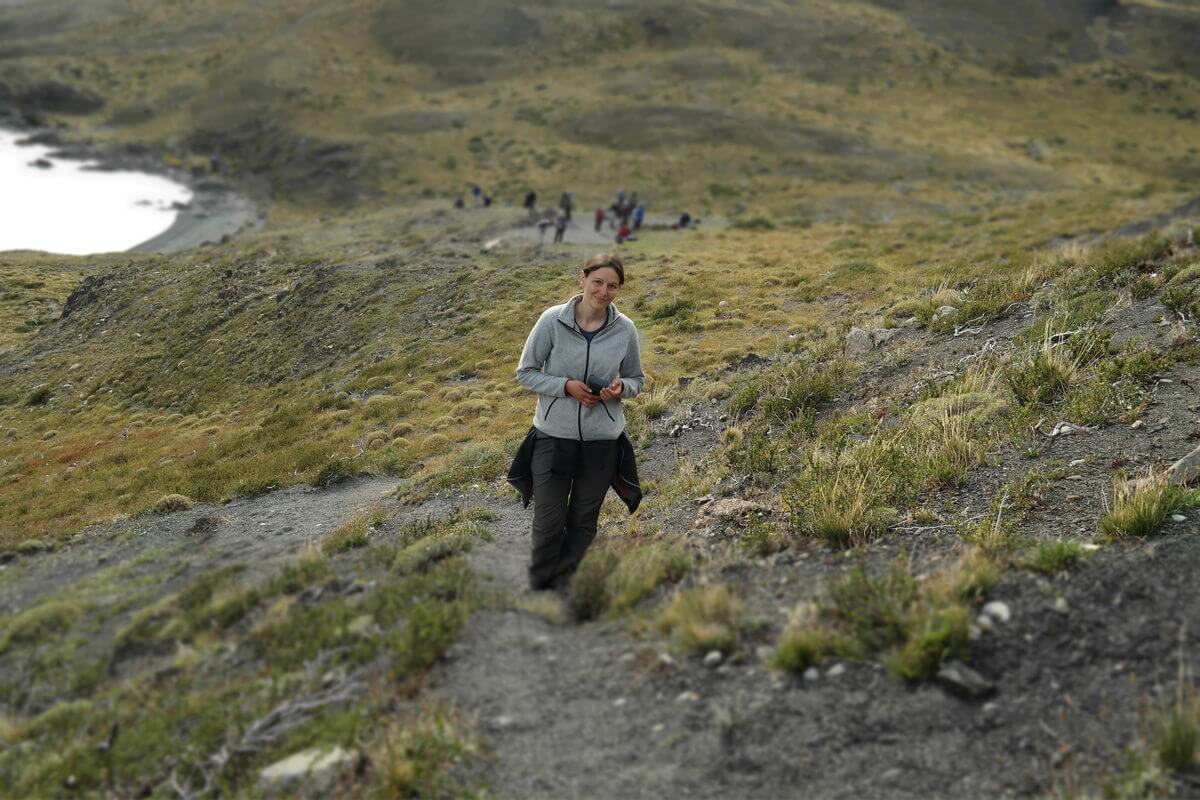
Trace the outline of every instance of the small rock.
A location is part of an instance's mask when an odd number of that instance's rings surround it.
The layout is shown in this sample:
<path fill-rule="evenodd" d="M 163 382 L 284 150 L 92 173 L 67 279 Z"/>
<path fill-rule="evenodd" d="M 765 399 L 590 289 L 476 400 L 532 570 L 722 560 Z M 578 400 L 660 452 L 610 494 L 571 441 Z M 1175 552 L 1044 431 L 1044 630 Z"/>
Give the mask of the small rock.
<path fill-rule="evenodd" d="M 651 729 L 653 733 L 660 733 L 665 729 L 665 725 L 662 723 L 656 723 Z"/>
<path fill-rule="evenodd" d="M 1007 604 L 1001 601 L 991 601 L 983 606 L 982 612 L 990 617 L 997 622 L 1006 623 L 1011 619 L 1011 612 Z"/>
<path fill-rule="evenodd" d="M 1058 613 L 1064 615 L 1069 613 L 1069 606 L 1065 597 L 1060 596 L 1055 599 L 1053 606 L 1053 610 Z"/>
<path fill-rule="evenodd" d="M 956 313 L 958 309 L 956 307 L 948 305 L 943 305 L 936 310 L 932 316 L 932 319 L 936 321 L 942 318 L 950 316 Z"/>
<path fill-rule="evenodd" d="M 815 667 L 809 667 L 804 671 L 803 676 L 804 680 L 808 682 L 816 682 L 820 677 L 820 671 Z"/>
<path fill-rule="evenodd" d="M 1073 481 L 1081 481 L 1085 480 L 1084 476 L 1078 474 L 1074 474 L 1065 477 L 1064 480 Z"/>
<path fill-rule="evenodd" d="M 684 430 L 683 426 L 679 425 L 674 426 L 668 435 L 672 438 L 677 438 L 681 435 Z"/>
<path fill-rule="evenodd" d="M 826 673 L 826 677 L 831 678 L 835 678 L 840 676 L 846 672 L 846 668 L 843 664 L 839 663 L 832 666 Z"/>
<path fill-rule="evenodd" d="M 966 699 L 975 699 L 989 696 L 995 692 L 995 685 L 976 672 L 957 660 L 952 660 L 945 663 L 940 667 L 936 677 L 937 682 L 950 692 Z"/>
<path fill-rule="evenodd" d="M 983 631 L 991 631 L 994 627 L 994 623 L 992 617 L 986 614 L 981 614 L 976 617 L 975 624 Z"/>
<path fill-rule="evenodd" d="M 1187 517 L 1181 514 L 1172 514 L 1171 519 L 1173 522 L 1180 523 L 1187 521 Z"/>
<path fill-rule="evenodd" d="M 619 697 L 613 701 L 613 706 L 618 708 L 623 706 L 627 703 L 627 699 L 623 697 Z"/>
<path fill-rule="evenodd" d="M 1079 458 L 1071 461 L 1069 464 L 1070 467 L 1077 467 L 1083 465 L 1087 463 L 1087 458 Z"/>
<path fill-rule="evenodd" d="M 676 697 L 676 702 L 695 702 L 700 699 L 698 693 L 689 690 L 683 692 Z"/>
<path fill-rule="evenodd" d="M 497 730 L 502 730 L 510 728 L 514 726 L 516 721 L 513 717 L 506 715 L 501 715 L 491 719 L 491 727 Z"/>
<path fill-rule="evenodd" d="M 711 668 L 719 666 L 722 662 L 724 657 L 720 650 L 712 650 L 706 654 L 703 660 L 704 666 Z"/>
<path fill-rule="evenodd" d="M 674 658 L 667 653 L 661 653 L 658 658 L 658 665 L 663 668 L 668 668 L 674 666 Z"/>
<path fill-rule="evenodd" d="M 870 352 L 874 347 L 874 343 L 870 334 L 866 330 L 855 327 L 848 332 L 844 345 L 844 350 L 847 354 L 856 355 L 860 355 Z"/>
<path fill-rule="evenodd" d="M 259 788 L 264 794 L 274 797 L 280 796 L 313 798 L 328 797 L 331 793 L 339 773 L 353 758 L 351 753 L 338 746 L 329 751 L 313 748 L 296 753 L 263 769 L 259 776 Z"/>
<path fill-rule="evenodd" d="M 1139 419 L 1133 422 L 1130 427 L 1135 430 L 1144 427 L 1146 421 Z"/>

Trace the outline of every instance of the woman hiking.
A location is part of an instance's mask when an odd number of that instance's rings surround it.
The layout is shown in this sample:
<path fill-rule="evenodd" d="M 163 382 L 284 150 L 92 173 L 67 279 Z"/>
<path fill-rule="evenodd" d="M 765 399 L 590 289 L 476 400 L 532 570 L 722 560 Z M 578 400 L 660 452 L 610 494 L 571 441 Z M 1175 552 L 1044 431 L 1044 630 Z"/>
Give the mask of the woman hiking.
<path fill-rule="evenodd" d="M 508 479 L 522 491 L 526 504 L 533 498 L 532 551 L 529 572 L 530 588 L 538 590 L 562 587 L 578 567 L 595 535 L 602 502 L 611 484 L 633 511 L 640 500 L 632 444 L 626 434 L 622 402 L 639 394 L 645 379 L 641 366 L 639 337 L 634 323 L 616 309 L 612 302 L 625 280 L 623 262 L 613 254 L 599 254 L 587 259 L 579 275 L 580 294 L 543 312 L 525 342 L 517 371 L 517 382 L 538 395 L 533 425 L 514 462 Z"/>

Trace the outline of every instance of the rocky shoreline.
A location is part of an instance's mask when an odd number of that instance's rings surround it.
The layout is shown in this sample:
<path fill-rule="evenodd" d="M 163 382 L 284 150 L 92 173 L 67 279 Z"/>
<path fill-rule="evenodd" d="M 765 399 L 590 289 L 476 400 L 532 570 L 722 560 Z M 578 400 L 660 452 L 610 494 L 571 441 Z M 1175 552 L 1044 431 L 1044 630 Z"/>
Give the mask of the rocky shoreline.
<path fill-rule="evenodd" d="M 227 243 L 241 233 L 261 227 L 266 217 L 264 193 L 255 187 L 240 184 L 222 176 L 171 167 L 164 163 L 159 153 L 146 146 L 103 147 L 89 141 L 73 141 L 65 130 L 32 124 L 26 116 L 0 108 L 0 126 L 26 134 L 19 144 L 37 144 L 54 147 L 50 157 L 65 160 L 84 160 L 96 162 L 92 169 L 108 171 L 135 171 L 162 176 L 188 187 L 193 197 L 188 203 L 178 206 L 174 222 L 165 231 L 129 249 L 133 252 L 170 254 L 201 245 Z"/>

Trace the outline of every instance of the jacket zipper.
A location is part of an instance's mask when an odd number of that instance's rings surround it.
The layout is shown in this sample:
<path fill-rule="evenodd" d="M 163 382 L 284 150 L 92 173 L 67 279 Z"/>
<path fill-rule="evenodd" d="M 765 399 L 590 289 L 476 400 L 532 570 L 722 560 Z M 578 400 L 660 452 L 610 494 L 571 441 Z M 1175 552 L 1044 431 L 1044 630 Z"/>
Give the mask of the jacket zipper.
<path fill-rule="evenodd" d="M 585 384 L 589 373 L 590 361 L 590 351 L 591 339 L 586 339 L 585 361 L 584 378 Z M 579 436 L 579 440 L 583 442 L 582 427 L 582 413 L 583 403 L 578 403 L 577 421 Z"/>

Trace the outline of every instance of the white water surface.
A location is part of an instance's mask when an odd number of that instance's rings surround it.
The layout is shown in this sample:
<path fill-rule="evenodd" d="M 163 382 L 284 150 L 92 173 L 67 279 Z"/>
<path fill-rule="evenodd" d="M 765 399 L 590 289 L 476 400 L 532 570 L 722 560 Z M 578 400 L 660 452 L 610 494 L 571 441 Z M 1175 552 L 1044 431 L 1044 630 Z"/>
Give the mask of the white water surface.
<path fill-rule="evenodd" d="M 191 201 L 189 188 L 163 177 L 132 171 L 106 171 L 94 169 L 95 162 L 47 158 L 54 148 L 41 145 L 16 145 L 26 134 L 0 129 L 0 251 L 22 249 L 76 255 L 127 250 L 163 232 L 172 225 L 178 212 L 171 204 Z M 49 159 L 54 165 L 48 169 L 30 166 L 37 158 Z"/>

